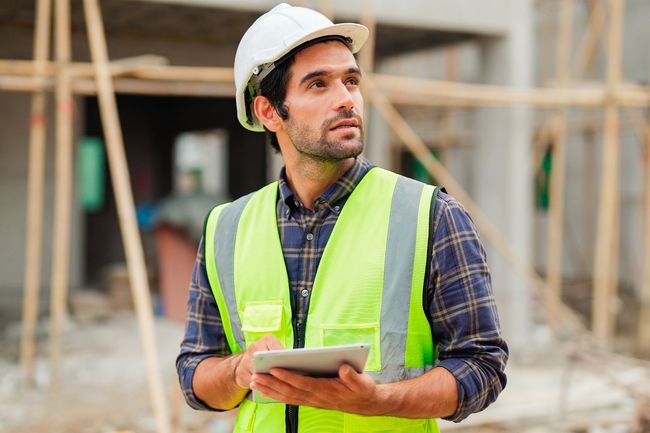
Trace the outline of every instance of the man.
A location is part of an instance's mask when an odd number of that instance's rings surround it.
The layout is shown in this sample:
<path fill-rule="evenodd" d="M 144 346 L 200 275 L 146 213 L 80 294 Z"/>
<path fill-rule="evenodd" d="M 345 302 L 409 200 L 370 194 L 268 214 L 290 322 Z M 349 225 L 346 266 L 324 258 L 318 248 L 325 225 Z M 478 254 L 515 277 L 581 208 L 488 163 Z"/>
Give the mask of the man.
<path fill-rule="evenodd" d="M 315 11 L 281 4 L 258 19 L 242 37 L 235 59 L 236 100 L 240 123 L 250 130 L 265 131 L 272 145 L 281 151 L 285 164 L 278 181 L 232 203 L 215 208 L 208 216 L 191 283 L 186 334 L 177 363 L 180 381 L 189 404 L 194 408 L 224 410 L 240 406 L 235 431 L 272 432 L 436 432 L 438 416 L 458 421 L 492 403 L 506 384 L 504 369 L 509 351 L 501 335 L 484 252 L 469 216 L 455 199 L 431 187 L 372 166 L 363 156 L 363 101 L 360 89 L 362 75 L 353 56 L 367 39 L 367 29 L 357 24 L 334 24 Z M 372 346 L 364 374 L 343 364 L 336 379 L 304 377 L 279 368 L 268 374 L 252 374 L 252 354 L 257 351 L 294 347 L 313 347 L 362 342 Z M 251 388 L 283 403 L 257 404 L 247 397 Z"/>

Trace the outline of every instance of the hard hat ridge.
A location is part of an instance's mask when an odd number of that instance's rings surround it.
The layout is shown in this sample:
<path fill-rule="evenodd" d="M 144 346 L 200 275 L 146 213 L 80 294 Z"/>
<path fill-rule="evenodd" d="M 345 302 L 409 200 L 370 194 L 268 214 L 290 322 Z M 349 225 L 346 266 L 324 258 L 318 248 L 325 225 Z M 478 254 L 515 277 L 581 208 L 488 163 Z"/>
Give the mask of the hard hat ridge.
<path fill-rule="evenodd" d="M 316 43 L 324 40 L 337 39 L 345 43 L 353 53 L 358 52 L 368 38 L 368 29 L 363 25 L 352 23 L 334 24 L 325 16 L 311 9 L 291 6 L 282 2 L 257 19 L 244 34 L 237 49 L 234 66 L 238 119 L 245 128 L 254 131 L 264 131 L 263 126 L 255 116 L 247 101 L 254 97 L 254 89 L 273 69 L 277 65 L 295 53 L 295 49 L 309 42 Z"/>

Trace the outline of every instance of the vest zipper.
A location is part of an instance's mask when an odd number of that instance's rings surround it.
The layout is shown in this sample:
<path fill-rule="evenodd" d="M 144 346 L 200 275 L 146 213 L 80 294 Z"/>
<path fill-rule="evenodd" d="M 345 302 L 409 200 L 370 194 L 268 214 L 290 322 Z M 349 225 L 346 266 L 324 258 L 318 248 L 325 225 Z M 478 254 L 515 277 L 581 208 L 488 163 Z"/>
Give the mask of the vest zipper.
<path fill-rule="evenodd" d="M 298 429 L 298 407 L 291 405 L 287 405 L 285 414 L 286 430 L 287 433 L 297 433 Z M 305 332 L 305 327 L 303 322 L 296 320 L 294 323 L 294 348 L 304 348 Z"/>

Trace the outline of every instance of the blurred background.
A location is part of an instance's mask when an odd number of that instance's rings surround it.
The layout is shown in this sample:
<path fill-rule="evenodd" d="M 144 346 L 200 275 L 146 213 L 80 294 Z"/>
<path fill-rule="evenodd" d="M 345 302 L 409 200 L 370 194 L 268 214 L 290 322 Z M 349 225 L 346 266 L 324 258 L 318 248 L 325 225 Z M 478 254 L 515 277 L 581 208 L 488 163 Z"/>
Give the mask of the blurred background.
<path fill-rule="evenodd" d="M 0 317 L 0 432 L 229 432 L 233 414 L 197 413 L 185 407 L 175 377 L 174 362 L 182 336 L 187 289 L 205 214 L 211 207 L 253 191 L 276 178 L 283 163 L 258 134 L 244 130 L 236 119 L 232 65 L 239 40 L 251 22 L 278 2 L 263 0 L 109 0 L 99 3 L 101 15 L 92 13 L 96 0 L 1 0 L 0 9 Z M 511 432 L 650 432 L 650 2 L 644 0 L 306 0 L 291 3 L 318 9 L 336 22 L 359 21 L 371 28 L 371 39 L 357 58 L 365 73 L 366 156 L 375 164 L 420 180 L 444 186 L 468 208 L 486 245 L 502 326 L 511 350 L 507 388 L 493 406 L 459 424 L 441 423 L 442 431 Z M 103 81 L 97 70 L 112 78 L 113 87 L 98 97 Z M 108 46 L 108 64 L 93 47 Z"/>

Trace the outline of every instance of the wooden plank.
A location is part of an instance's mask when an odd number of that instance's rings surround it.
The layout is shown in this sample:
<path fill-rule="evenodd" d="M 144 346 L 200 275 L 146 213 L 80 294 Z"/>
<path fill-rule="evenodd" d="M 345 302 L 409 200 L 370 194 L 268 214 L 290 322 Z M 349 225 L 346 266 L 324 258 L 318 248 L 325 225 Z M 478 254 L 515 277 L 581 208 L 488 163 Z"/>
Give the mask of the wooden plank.
<path fill-rule="evenodd" d="M 643 107 L 650 104 L 650 94 L 646 86 L 620 85 L 610 92 L 600 86 L 584 86 L 525 89 L 521 88 L 476 84 L 460 83 L 382 74 L 374 74 L 372 78 L 378 88 L 394 103 L 427 106 L 445 106 L 453 102 L 468 107 L 491 106 L 508 106 L 517 104 L 532 105 L 539 107 L 557 108 L 557 106 L 601 107 L 606 101 L 614 99 L 620 105 Z"/>
<path fill-rule="evenodd" d="M 597 237 L 595 253 L 594 278 L 594 300 L 592 308 L 592 329 L 602 345 L 606 345 L 612 337 L 613 324 L 612 303 L 616 293 L 616 283 L 617 275 L 612 275 L 612 269 L 618 269 L 618 255 L 612 249 L 612 244 L 618 231 L 616 213 L 618 189 L 619 144 L 619 109 L 616 101 L 612 99 L 607 104 L 605 110 L 603 152 L 603 165 L 601 181 Z M 610 21 L 607 44 L 608 61 L 607 66 L 607 87 L 612 93 L 619 84 L 621 75 L 621 46 L 624 0 L 610 0 Z"/>
<path fill-rule="evenodd" d="M 22 323 L 20 350 L 20 360 L 24 378 L 32 384 L 34 380 L 34 360 L 36 352 L 36 331 L 38 320 L 39 295 L 41 280 L 42 239 L 43 225 L 42 221 L 44 193 L 46 130 L 45 126 L 46 112 L 46 95 L 44 89 L 40 89 L 32 94 L 31 109 L 28 180 L 27 185 L 27 209 L 25 267 L 24 275 Z M 35 79 L 43 78 L 45 64 L 49 56 L 50 29 L 51 15 L 51 0 L 38 0 L 36 7 L 36 16 L 34 40 L 34 49 Z"/>
<path fill-rule="evenodd" d="M 151 80 L 185 81 L 232 84 L 234 80 L 233 68 L 221 67 L 200 67 L 163 65 L 160 59 L 156 60 L 149 56 L 139 57 L 142 62 L 137 64 L 134 59 L 114 61 L 110 63 L 110 69 L 111 75 L 116 77 L 123 76 Z M 5 60 L 0 60 L 0 74 L 33 76 L 36 66 L 34 62 L 22 60 Z M 84 62 L 74 62 L 69 64 L 69 74 L 74 77 L 92 78 L 94 73 L 92 64 Z M 47 62 L 44 67 L 47 75 L 51 76 L 56 74 L 56 64 L 52 62 Z M 152 64 L 155 60 L 156 64 Z"/>
<path fill-rule="evenodd" d="M 137 316 L 142 345 L 146 361 L 150 398 L 156 421 L 157 433 L 171 433 L 170 419 L 157 356 L 153 312 L 142 245 L 136 220 L 136 216 L 122 134 L 111 78 L 103 21 L 97 0 L 84 0 L 84 9 L 89 41 L 98 88 L 98 97 L 111 175 L 115 196 L 122 238 L 124 244 L 131 288 Z"/>
<path fill-rule="evenodd" d="M 158 81 L 128 78 L 116 78 L 114 81 L 114 89 L 116 93 L 148 95 L 175 96 L 218 97 L 229 97 L 234 98 L 235 94 L 235 89 L 233 85 L 222 83 L 192 82 Z M 73 87 L 73 92 L 84 95 L 97 95 L 97 87 L 95 80 L 87 78 L 78 78 L 74 80 Z"/>
<path fill-rule="evenodd" d="M 372 74 L 377 86 L 392 103 L 428 106 L 447 106 L 451 105 L 465 107 L 525 105 L 531 105 L 542 108 L 555 108 L 559 106 L 601 107 L 608 100 L 615 100 L 620 106 L 639 107 L 644 108 L 650 105 L 650 86 L 631 84 L 620 84 L 613 90 L 608 90 L 602 85 L 588 84 L 564 88 L 560 87 L 546 88 L 524 88 L 442 81 L 384 74 Z M 145 65 L 124 67 L 117 64 L 111 64 L 111 75 L 147 80 L 200 82 L 213 83 L 233 83 L 233 68 L 219 68 Z M 32 61 L 8 60 L 0 60 L 0 75 L 33 75 L 34 65 Z M 88 63 L 73 63 L 70 67 L 70 74 L 75 77 L 92 77 L 92 69 Z M 23 85 L 15 90 L 34 91 L 33 85 Z M 52 64 L 46 67 L 49 77 L 53 74 Z"/>
<path fill-rule="evenodd" d="M 60 382 L 62 336 L 64 323 L 67 318 L 67 299 L 69 279 L 71 220 L 73 181 L 72 174 L 74 169 L 73 158 L 73 115 L 74 105 L 70 78 L 68 74 L 68 64 L 71 58 L 70 25 L 70 0 L 56 0 L 55 27 L 55 45 L 57 64 L 56 103 L 56 142 L 54 223 L 53 230 L 54 234 L 53 245 L 51 285 L 49 353 L 51 387 L 56 391 Z"/>

